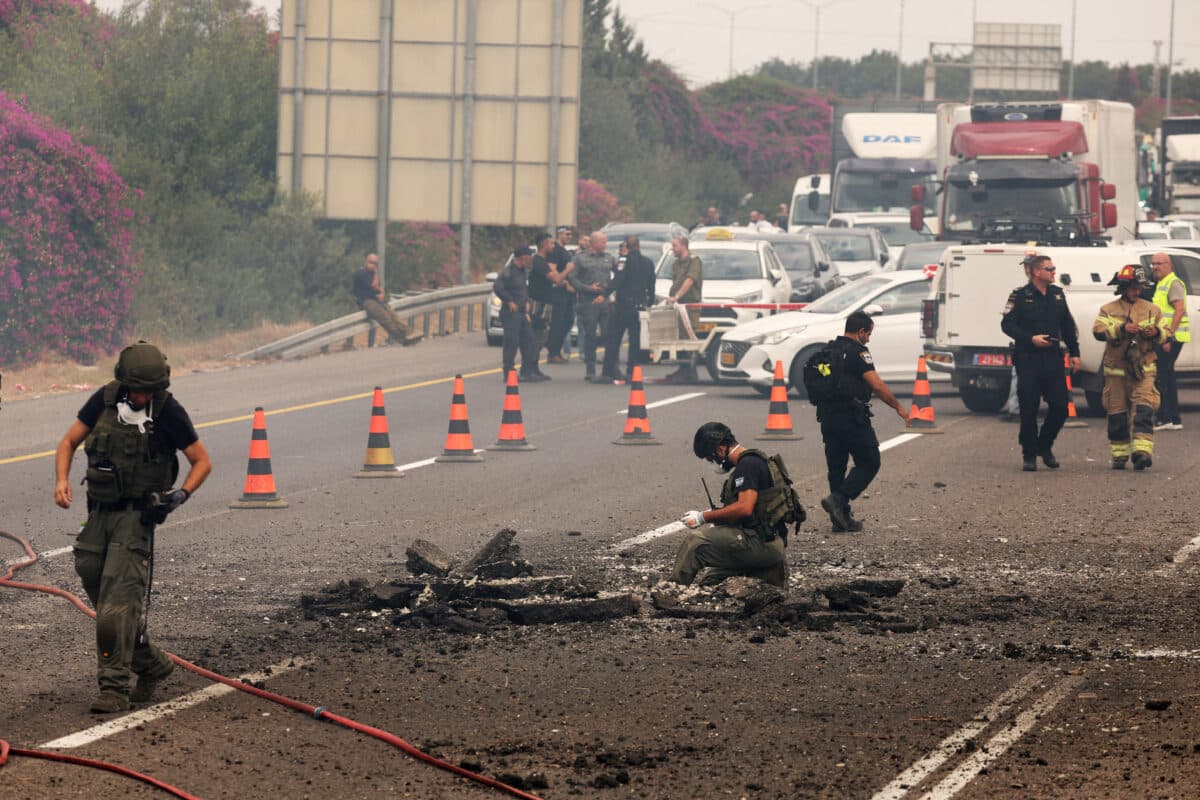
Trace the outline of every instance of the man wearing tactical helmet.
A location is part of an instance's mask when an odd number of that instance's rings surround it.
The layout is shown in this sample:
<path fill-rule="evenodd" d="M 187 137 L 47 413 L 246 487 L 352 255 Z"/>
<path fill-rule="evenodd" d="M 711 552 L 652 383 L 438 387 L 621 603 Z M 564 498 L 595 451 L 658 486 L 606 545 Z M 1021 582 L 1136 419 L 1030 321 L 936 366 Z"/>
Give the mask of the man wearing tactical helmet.
<path fill-rule="evenodd" d="M 777 455 L 769 457 L 759 450 L 748 450 L 737 442 L 731 430 L 721 422 L 708 422 L 699 428 L 694 436 L 693 451 L 698 458 L 714 462 L 730 474 L 721 491 L 721 507 L 705 511 L 689 511 L 679 520 L 691 529 L 678 551 L 671 578 L 674 582 L 689 585 L 701 574 L 700 585 L 715 585 L 731 576 L 749 576 L 779 586 L 787 586 L 787 571 L 784 553 L 789 524 L 797 529 L 806 517 L 782 459 Z"/>
<path fill-rule="evenodd" d="M 211 472 L 211 463 L 186 411 L 169 393 L 170 369 L 165 356 L 154 346 L 141 341 L 122 350 L 115 368 L 115 379 L 90 396 L 56 449 L 54 502 L 62 508 L 70 508 L 73 498 L 69 472 L 74 453 L 81 443 L 85 446 L 88 518 L 74 545 L 76 571 L 96 611 L 99 694 L 89 709 L 94 713 L 112 713 L 129 709 L 131 696 L 136 701 L 148 700 L 155 686 L 175 669 L 171 659 L 147 637 L 145 616 L 152 572 L 154 526 L 188 499 Z M 191 467 L 180 489 L 171 489 L 179 472 L 175 450 L 182 450 Z M 138 677 L 136 688 L 130 691 L 131 673 Z"/>
<path fill-rule="evenodd" d="M 1107 414 L 1109 438 L 1113 469 L 1123 470 L 1130 459 L 1136 471 L 1151 467 L 1154 442 L 1154 414 L 1160 404 L 1160 396 L 1155 384 L 1157 369 L 1155 347 L 1168 339 L 1160 308 L 1140 296 L 1147 283 L 1144 267 L 1130 264 L 1121 268 L 1108 283 L 1116 287 L 1117 299 L 1101 307 L 1092 328 L 1095 339 L 1105 343 L 1103 359 L 1104 384 L 1102 401 Z"/>

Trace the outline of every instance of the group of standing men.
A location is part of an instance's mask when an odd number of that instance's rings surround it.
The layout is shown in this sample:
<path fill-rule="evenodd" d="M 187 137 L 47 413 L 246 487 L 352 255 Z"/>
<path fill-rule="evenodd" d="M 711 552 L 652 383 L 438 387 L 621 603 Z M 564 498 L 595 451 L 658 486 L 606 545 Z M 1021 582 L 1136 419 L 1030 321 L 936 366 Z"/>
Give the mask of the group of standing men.
<path fill-rule="evenodd" d="M 1149 301 L 1143 295 L 1150 283 L 1141 264 L 1129 264 L 1118 270 L 1110 282 L 1118 299 L 1102 306 L 1092 327 L 1093 337 L 1105 343 L 1103 362 L 1104 386 L 1102 402 L 1107 414 L 1107 429 L 1113 469 L 1123 470 L 1130 461 L 1136 471 L 1152 466 L 1155 430 L 1181 430 L 1174 365 L 1181 348 L 1190 338 L 1183 283 L 1174 273 L 1170 255 L 1159 252 L 1150 257 L 1154 289 Z M 1014 342 L 1013 355 L 1021 420 L 1019 436 L 1024 471 L 1036 471 L 1038 457 L 1050 469 L 1060 468 L 1052 447 L 1068 415 L 1065 366 L 1060 344 L 1065 346 L 1072 373 L 1080 367 L 1078 331 L 1062 289 L 1054 285 L 1056 270 L 1050 255 L 1030 255 L 1022 262 L 1030 282 L 1010 293 L 1000 327 Z M 1039 430 L 1037 415 L 1043 397 L 1049 409 Z"/>
<path fill-rule="evenodd" d="M 625 377 L 618 370 L 620 346 L 626 334 L 629 338 L 628 371 L 642 361 L 638 312 L 654 303 L 654 263 L 641 253 L 639 238 L 630 235 L 621 242 L 618 259 L 607 252 L 607 236 L 601 231 L 582 237 L 578 251 L 569 252 L 570 228 L 559 228 L 557 242 L 546 233 L 538 235 L 533 249 L 523 245 L 513 250 L 513 257 L 496 281 L 495 292 L 503 304 L 501 320 L 504 331 L 502 358 L 504 375 L 514 368 L 518 351 L 521 357 L 521 375 L 524 380 L 549 380 L 538 367 L 542 346 L 547 349 L 549 365 L 567 363 L 562 351 L 573 322 L 577 322 L 586 381 L 601 384 L 624 383 Z M 597 353 L 602 340 L 606 351 L 601 369 L 597 371 Z"/>

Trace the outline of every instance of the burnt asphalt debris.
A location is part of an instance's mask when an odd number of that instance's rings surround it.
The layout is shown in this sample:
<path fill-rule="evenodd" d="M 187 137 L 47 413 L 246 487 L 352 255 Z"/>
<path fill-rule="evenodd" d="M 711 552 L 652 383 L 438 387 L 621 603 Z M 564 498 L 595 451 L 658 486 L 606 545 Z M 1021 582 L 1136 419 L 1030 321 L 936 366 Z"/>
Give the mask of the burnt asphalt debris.
<path fill-rule="evenodd" d="M 786 635 L 787 628 L 826 632 L 839 625 L 852 625 L 868 633 L 913 633 L 927 626 L 928 620 L 910 620 L 887 606 L 905 588 L 904 580 L 859 578 L 788 591 L 749 577 L 732 577 L 713 587 L 683 586 L 665 581 L 629 586 L 629 576 L 556 574 L 538 575 L 534 566 L 522 556 L 515 530 L 503 529 L 495 533 L 476 553 L 461 563 L 429 541 L 417 539 L 406 550 L 406 567 L 412 575 L 374 583 L 358 579 L 339 582 L 317 595 L 303 595 L 301 602 L 305 618 L 390 614 L 386 622 L 395 627 L 435 628 L 454 633 L 481 635 L 504 625 L 528 626 L 573 623 L 596 624 L 632 617 L 724 622 L 737 627 L 753 628 L 757 637 L 765 642 L 762 628 L 775 635 Z"/>

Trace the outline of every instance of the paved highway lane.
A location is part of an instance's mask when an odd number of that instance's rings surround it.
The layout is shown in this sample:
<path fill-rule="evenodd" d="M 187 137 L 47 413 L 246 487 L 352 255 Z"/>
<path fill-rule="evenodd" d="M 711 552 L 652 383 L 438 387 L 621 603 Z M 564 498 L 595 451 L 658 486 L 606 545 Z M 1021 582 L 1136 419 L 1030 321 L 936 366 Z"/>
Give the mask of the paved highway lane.
<path fill-rule="evenodd" d="M 152 629 L 168 649 L 233 675 L 277 667 L 270 688 L 356 716 L 491 774 L 546 775 L 545 796 L 834 796 L 1095 797 L 1111 786 L 1140 797 L 1172 779 L 1170 796 L 1192 796 L 1200 787 L 1194 768 L 1196 649 L 1194 563 L 1182 557 L 1196 532 L 1194 432 L 1161 434 L 1155 468 L 1146 475 L 1108 471 L 1102 421 L 1064 433 L 1057 450 L 1064 469 L 1020 474 L 1015 426 L 966 414 L 957 400 L 939 391 L 934 400 L 943 434 L 904 441 L 885 452 L 883 472 L 857 508 L 869 525 L 863 537 L 831 536 L 815 501 L 825 492 L 819 435 L 809 405 L 791 400 L 792 417 L 803 441 L 767 447 L 784 453 L 813 517 L 789 547 L 793 598 L 834 582 L 863 578 L 905 580 L 904 591 L 882 610 L 919 624 L 917 632 L 890 635 L 844 623 L 828 631 L 647 618 L 620 623 L 501 629 L 482 637 L 380 628 L 387 618 L 301 619 L 297 598 L 348 578 L 380 580 L 404 575 L 403 550 L 418 535 L 464 556 L 501 526 L 515 528 L 526 557 L 546 570 L 572 569 L 643 591 L 670 566 L 679 533 L 614 548 L 705 503 L 700 476 L 715 490 L 721 479 L 689 453 L 692 433 L 706 419 L 725 419 L 745 441 L 763 428 L 768 402 L 736 387 L 646 385 L 649 403 L 705 393 L 649 409 L 658 447 L 616 447 L 629 388 L 588 386 L 579 364 L 546 368 L 555 381 L 521 388 L 525 425 L 534 453 L 484 453 L 484 463 L 420 466 L 393 480 L 353 480 L 364 457 L 372 385 L 384 385 L 395 460 L 401 465 L 438 455 L 445 441 L 453 372 L 480 373 L 465 382 L 475 447 L 495 441 L 503 395 L 495 351 L 469 337 L 179 378 L 173 387 L 199 424 L 219 471 L 159 533 Z M 201 796 L 494 797 L 346 732 L 236 694 L 203 703 L 83 746 L 79 752 L 153 770 Z M 92 727 L 84 707 L 94 690 L 90 623 L 63 601 L 0 591 L 3 736 L 28 747 Z M 83 396 L 5 405 L 0 528 L 28 536 L 41 551 L 65 548 L 81 516 L 52 506 L 49 458 L 21 458 L 52 448 Z M 279 511 L 229 511 L 243 484 L 252 407 L 265 405 L 275 478 L 290 507 Z M 63 766 L 15 764 L 25 798 L 95 797 L 93 778 Z M 23 572 L 22 577 L 78 589 L 68 553 Z M 195 676 L 179 676 L 165 694 L 177 698 L 207 685 Z M 881 441 L 903 433 L 889 409 L 876 417 Z M 1158 695 L 1174 703 L 1164 714 L 1142 707 Z M 993 761 L 970 762 L 985 743 Z M 1187 389 L 1185 416 L 1200 397 Z M 983 713 L 997 722 L 971 729 Z"/>

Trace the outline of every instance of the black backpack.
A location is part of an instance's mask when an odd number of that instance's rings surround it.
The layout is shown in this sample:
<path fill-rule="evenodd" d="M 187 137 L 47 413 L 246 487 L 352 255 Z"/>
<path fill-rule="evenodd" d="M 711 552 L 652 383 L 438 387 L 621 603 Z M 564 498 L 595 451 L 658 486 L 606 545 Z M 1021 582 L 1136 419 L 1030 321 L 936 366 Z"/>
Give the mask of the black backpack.
<path fill-rule="evenodd" d="M 803 368 L 803 382 L 810 403 L 816 406 L 848 399 L 852 396 L 846 391 L 843 379 L 846 354 L 845 348 L 835 340 L 831 340 L 809 358 Z"/>

